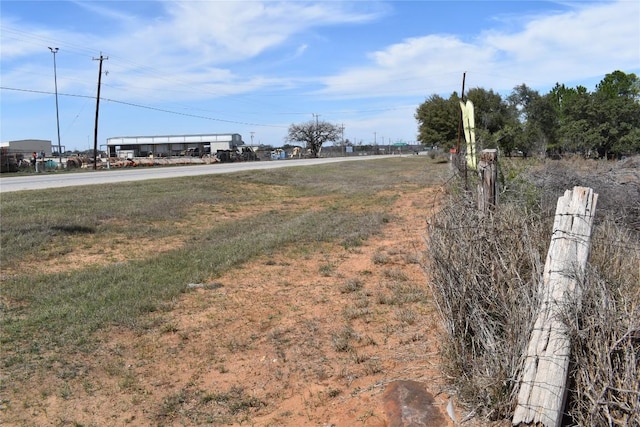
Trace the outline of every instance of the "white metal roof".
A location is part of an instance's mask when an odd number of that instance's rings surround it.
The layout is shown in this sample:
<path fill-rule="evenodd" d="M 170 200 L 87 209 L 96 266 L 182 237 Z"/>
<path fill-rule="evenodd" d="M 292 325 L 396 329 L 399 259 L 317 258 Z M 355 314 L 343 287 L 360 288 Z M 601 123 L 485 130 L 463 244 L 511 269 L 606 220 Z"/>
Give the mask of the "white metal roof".
<path fill-rule="evenodd" d="M 148 136 L 111 137 L 107 139 L 107 146 L 130 145 L 135 145 L 146 144 L 151 145 L 177 143 L 199 143 L 222 142 L 230 142 L 236 140 L 242 140 L 239 134 L 235 133 L 233 134 L 207 134 L 185 135 L 170 135 Z"/>

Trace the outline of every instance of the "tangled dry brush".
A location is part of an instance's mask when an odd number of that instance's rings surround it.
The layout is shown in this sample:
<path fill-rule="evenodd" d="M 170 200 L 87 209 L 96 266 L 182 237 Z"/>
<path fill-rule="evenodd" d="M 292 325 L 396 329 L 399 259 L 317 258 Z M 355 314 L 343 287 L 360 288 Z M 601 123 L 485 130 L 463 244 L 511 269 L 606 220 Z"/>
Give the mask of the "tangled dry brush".
<path fill-rule="evenodd" d="M 449 186 L 447 202 L 429 221 L 427 270 L 435 299 L 445 325 L 446 335 L 442 349 L 445 368 L 455 392 L 470 412 L 490 420 L 510 419 L 515 407 L 521 371 L 538 304 L 538 291 L 551 235 L 556 201 L 563 192 L 577 185 L 591 187 L 599 196 L 588 270 L 579 278 L 583 297 L 564 308 L 563 319 L 571 335 L 571 367 L 565 420 L 567 425 L 594 426 L 640 426 L 640 258 L 640 158 L 617 163 L 573 160 L 549 161 L 532 164 L 502 162 L 500 203 L 491 215 L 483 215 L 477 211 L 474 194 Z"/>

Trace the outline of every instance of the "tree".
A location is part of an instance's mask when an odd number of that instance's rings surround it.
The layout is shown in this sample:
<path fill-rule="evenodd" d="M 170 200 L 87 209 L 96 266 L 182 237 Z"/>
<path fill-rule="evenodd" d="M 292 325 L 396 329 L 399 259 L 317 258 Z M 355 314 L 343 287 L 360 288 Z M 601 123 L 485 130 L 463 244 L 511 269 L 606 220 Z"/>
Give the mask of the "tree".
<path fill-rule="evenodd" d="M 633 152 L 633 147 L 639 145 L 636 140 L 640 126 L 640 105 L 627 97 L 608 98 L 602 99 L 596 96 L 594 104 L 593 128 L 597 133 L 597 138 L 593 147 L 597 151 L 599 158 L 609 158 L 618 157 Z"/>
<path fill-rule="evenodd" d="M 533 128 L 541 149 L 547 152 L 551 149 L 557 151 L 557 138 L 559 126 L 558 114 L 554 107 L 553 96 L 547 95 L 534 98 L 528 108 L 528 122 L 531 128 Z"/>
<path fill-rule="evenodd" d="M 472 88 L 467 93 L 467 99 L 473 101 L 475 113 L 475 123 L 477 128 L 485 129 L 493 134 L 499 130 L 508 120 L 508 115 L 507 107 L 500 95 L 492 90 L 486 90 L 482 88 Z"/>
<path fill-rule="evenodd" d="M 541 154 L 551 150 L 559 151 L 557 145 L 557 138 L 559 126 L 557 103 L 558 95 L 552 91 L 549 95 L 542 96 L 535 90 L 523 84 L 515 87 L 507 99 L 508 104 L 516 123 L 520 124 L 521 130 L 517 144 L 525 157 L 530 153 L 536 152 Z"/>
<path fill-rule="evenodd" d="M 578 86 L 575 88 L 570 88 L 563 85 L 557 84 L 547 95 L 556 112 L 558 126 L 556 144 L 550 148 L 559 153 L 566 152 L 581 153 L 586 156 L 592 148 L 590 143 L 594 138 L 591 134 L 592 99 L 586 87 L 582 86 Z"/>
<path fill-rule="evenodd" d="M 507 123 L 498 131 L 494 135 L 497 145 L 506 157 L 511 157 L 514 151 L 517 150 L 519 141 L 522 139 L 522 128 L 518 122 L 513 119 L 511 122 Z"/>
<path fill-rule="evenodd" d="M 614 72 L 606 75 L 603 79 L 596 87 L 596 94 L 609 98 L 614 98 L 621 97 L 628 98 L 632 100 L 640 100 L 640 79 L 633 73 L 627 74 L 621 71 L 614 71 Z"/>
<path fill-rule="evenodd" d="M 472 88 L 467 93 L 467 99 L 471 100 L 474 106 L 476 136 L 480 148 L 496 148 L 498 138 L 505 135 L 498 135 L 498 132 L 506 126 L 510 119 L 510 115 L 507 106 L 503 101 L 500 95 L 490 90 L 488 91 L 482 88 Z"/>
<path fill-rule="evenodd" d="M 623 155 L 637 153 L 640 142 L 637 138 L 640 133 L 640 82 L 636 75 L 616 71 L 606 75 L 597 86 L 595 93 L 589 93 L 582 85 L 574 89 L 557 84 L 550 94 L 557 112 L 559 125 L 558 144 L 561 149 L 591 155 L 595 153 L 602 158 L 619 157 Z"/>
<path fill-rule="evenodd" d="M 309 121 L 301 124 L 291 124 L 288 130 L 288 134 L 285 140 L 289 142 L 295 142 L 304 143 L 310 152 L 311 157 L 318 157 L 323 144 L 327 142 L 334 142 L 339 141 L 342 134 L 342 128 L 338 126 L 325 121 Z"/>
<path fill-rule="evenodd" d="M 455 91 L 447 101 L 437 94 L 432 95 L 419 106 L 416 111 L 415 118 L 418 123 L 419 127 L 418 141 L 425 146 L 446 146 L 451 147 L 455 146 L 456 142 L 460 118 L 459 98 Z"/>
<path fill-rule="evenodd" d="M 558 83 L 547 95 L 541 95 L 535 90 L 523 84 L 515 87 L 510 95 L 504 100 L 497 93 L 480 88 L 468 90 L 467 98 L 473 102 L 475 111 L 476 137 L 480 148 L 499 147 L 508 157 L 516 150 L 521 151 L 525 157 L 534 153 L 550 153 L 577 152 L 588 156 L 596 153 L 600 157 L 611 158 L 640 153 L 640 80 L 635 74 L 616 71 L 605 76 L 592 94 L 582 85 L 572 89 Z M 416 110 L 415 117 L 418 123 L 418 140 L 426 146 L 441 145 L 450 147 L 456 145 L 460 120 L 459 96 L 454 92 L 448 99 L 435 95 L 430 96 Z"/>
<path fill-rule="evenodd" d="M 603 158 L 617 157 L 634 152 L 636 147 L 640 144 L 637 140 L 640 126 L 640 79 L 633 73 L 627 74 L 621 71 L 616 71 L 606 75 L 600 83 L 596 86 L 596 90 L 592 96 L 593 100 L 593 127 L 597 130 L 598 136 L 594 149 L 598 152 L 599 157 Z"/>

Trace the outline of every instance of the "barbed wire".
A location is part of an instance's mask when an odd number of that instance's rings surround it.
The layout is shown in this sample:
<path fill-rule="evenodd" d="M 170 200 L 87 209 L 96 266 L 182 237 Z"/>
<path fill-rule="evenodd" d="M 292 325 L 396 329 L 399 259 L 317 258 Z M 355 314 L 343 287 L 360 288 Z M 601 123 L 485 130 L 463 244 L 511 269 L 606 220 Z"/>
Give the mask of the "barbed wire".
<path fill-rule="evenodd" d="M 607 237 L 597 234 L 597 226 L 606 221 L 616 225 L 620 225 L 618 221 L 605 217 L 601 219 L 598 214 L 597 206 L 594 212 L 582 213 L 557 213 L 550 211 L 531 213 L 535 220 L 550 223 L 552 227 L 549 232 L 550 239 L 556 231 L 552 225 L 556 217 L 572 216 L 578 218 L 594 218 L 596 222 L 594 225 L 594 231 L 591 235 L 591 244 L 603 244 L 609 247 L 636 252 L 640 250 L 640 239 L 637 244 L 632 241 L 628 243 L 610 241 Z M 489 213 L 488 215 L 483 217 L 483 221 L 472 224 L 442 224 L 437 221 L 437 212 L 425 219 L 428 228 L 449 231 L 458 231 L 486 229 L 500 229 L 500 231 L 508 230 L 515 233 L 521 232 L 517 229 L 506 227 L 504 223 L 499 226 L 489 226 L 493 214 Z M 477 215 L 477 207 L 474 200 L 470 197 L 460 197 L 455 204 L 445 207 L 445 209 L 457 210 L 461 216 L 468 212 L 472 215 Z M 439 185 L 442 189 L 439 193 L 448 191 L 445 189 L 460 176 L 453 172 L 451 175 L 442 181 Z M 552 171 L 543 176 L 551 180 L 560 173 Z M 573 238 L 581 238 L 585 237 L 574 233 L 566 232 L 566 236 Z M 432 205 L 434 207 L 439 205 L 437 197 L 434 193 Z M 629 228 L 630 232 L 640 232 L 640 227 L 635 227 L 639 229 Z M 462 194 L 472 195 L 472 191 L 468 190 Z M 640 212 L 640 200 L 638 200 L 638 209 Z"/>

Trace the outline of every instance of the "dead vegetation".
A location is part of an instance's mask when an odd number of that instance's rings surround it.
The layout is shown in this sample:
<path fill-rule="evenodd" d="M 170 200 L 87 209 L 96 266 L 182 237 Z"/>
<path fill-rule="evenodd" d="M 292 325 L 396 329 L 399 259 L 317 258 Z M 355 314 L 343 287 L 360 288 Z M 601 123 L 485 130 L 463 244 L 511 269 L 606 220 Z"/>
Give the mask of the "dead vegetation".
<path fill-rule="evenodd" d="M 572 367 L 570 372 L 566 422 L 571 425 L 608 426 L 640 425 L 640 383 L 638 379 L 640 359 L 640 244 L 638 240 L 638 215 L 640 204 L 640 182 L 637 169 L 627 167 L 638 160 L 616 163 L 589 162 L 585 164 L 574 160 L 533 164 L 502 164 L 503 188 L 498 209 L 492 215 L 482 216 L 477 212 L 474 195 L 452 187 L 445 204 L 430 220 L 426 268 L 431 278 L 430 284 L 446 329 L 441 351 L 445 370 L 456 393 L 470 411 L 490 420 L 510 419 L 516 401 L 524 354 L 535 318 L 538 290 L 552 226 L 555 203 L 563 191 L 575 185 L 591 186 L 600 194 L 596 213 L 597 225 L 594 233 L 588 272 L 580 281 L 583 289 L 582 302 L 566 306 L 563 319 L 571 334 Z"/>

